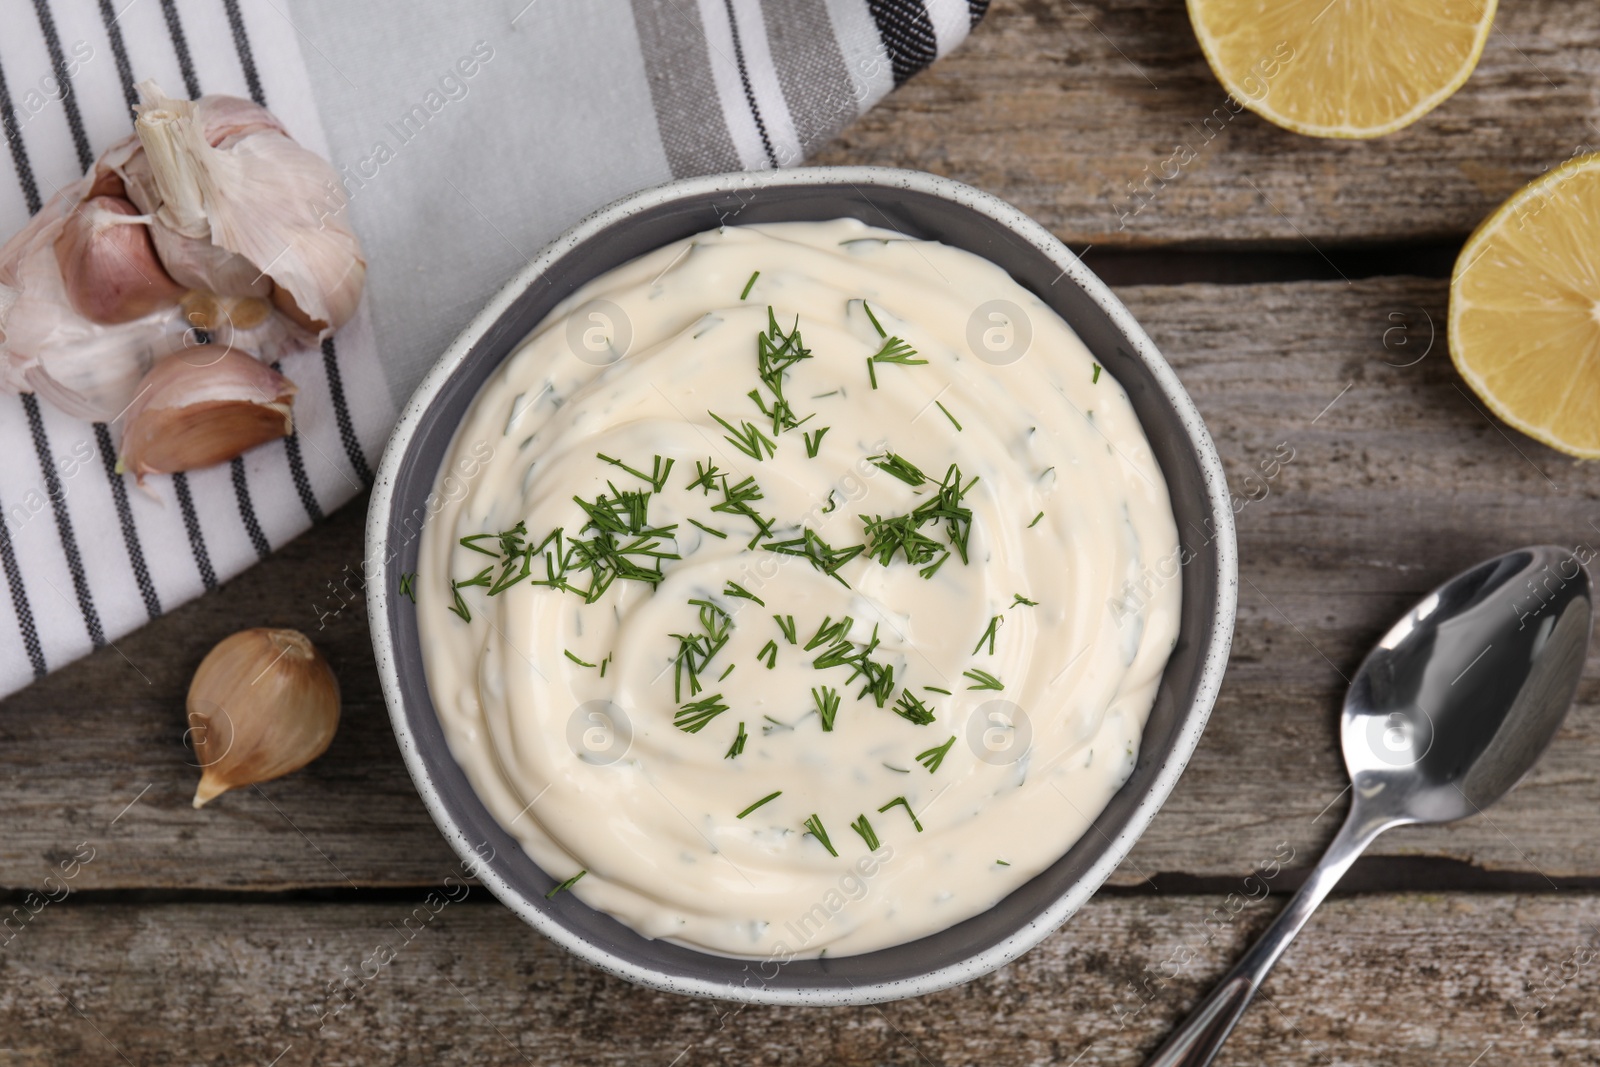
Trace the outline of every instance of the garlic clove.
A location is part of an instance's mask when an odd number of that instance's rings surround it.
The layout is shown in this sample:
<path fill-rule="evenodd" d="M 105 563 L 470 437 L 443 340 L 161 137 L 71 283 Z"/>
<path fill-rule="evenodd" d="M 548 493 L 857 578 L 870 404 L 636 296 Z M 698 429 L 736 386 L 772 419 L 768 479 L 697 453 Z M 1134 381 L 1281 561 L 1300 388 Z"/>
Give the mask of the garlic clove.
<path fill-rule="evenodd" d="M 87 187 L 88 178 L 67 187 L 38 213 L 25 229 L 0 248 L 0 393 L 36 392 L 68 414 L 93 421 L 114 421 L 135 397 L 139 383 L 155 361 L 184 347 L 176 303 L 127 323 L 108 325 L 91 322 L 73 308 L 63 281 L 55 247 L 70 216 L 71 206 Z"/>
<path fill-rule="evenodd" d="M 227 790 L 276 779 L 303 767 L 325 751 L 336 733 L 341 708 L 338 682 L 326 660 L 303 634 L 295 630 L 258 628 L 238 632 L 223 640 L 203 659 L 192 680 L 187 697 L 188 734 L 203 773 L 192 803 L 196 809 Z"/>
<path fill-rule="evenodd" d="M 133 472 L 141 484 L 146 474 L 185 471 L 227 461 L 255 446 L 292 433 L 292 400 L 297 390 L 294 383 L 268 366 L 239 351 L 208 344 L 159 361 L 140 384 L 137 397 L 129 407 L 121 449 L 121 468 Z"/>
<path fill-rule="evenodd" d="M 119 197 L 101 196 L 87 199 L 65 218 L 54 248 L 66 291 L 75 310 L 89 320 L 102 324 L 121 324 L 137 319 L 176 301 L 184 291 L 167 273 L 156 256 L 148 231 L 133 204 Z"/>

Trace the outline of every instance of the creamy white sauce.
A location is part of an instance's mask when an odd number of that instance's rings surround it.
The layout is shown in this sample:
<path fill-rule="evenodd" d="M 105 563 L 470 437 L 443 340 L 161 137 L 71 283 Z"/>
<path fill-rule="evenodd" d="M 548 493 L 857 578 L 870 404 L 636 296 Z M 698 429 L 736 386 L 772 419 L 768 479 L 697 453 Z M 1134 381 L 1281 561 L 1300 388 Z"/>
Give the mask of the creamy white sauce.
<path fill-rule="evenodd" d="M 980 913 L 1061 857 L 1127 778 L 1178 624 L 1177 535 L 1164 481 L 1125 393 L 1055 313 L 991 263 L 963 251 L 843 221 L 719 229 L 664 248 L 601 277 L 564 302 L 488 381 L 456 435 L 423 536 L 415 588 L 427 678 L 452 751 L 490 811 L 556 880 L 587 871 L 568 891 L 646 935 L 721 954 L 782 959 L 859 953 L 915 939 Z M 675 461 L 660 492 L 648 495 L 648 523 L 666 527 L 660 583 L 618 579 L 596 600 L 535 583 L 547 568 L 491 597 L 484 586 L 451 587 L 500 562 L 458 541 L 523 523 L 533 544 L 559 526 L 567 537 L 594 537 L 574 499 L 651 486 L 596 456 L 602 452 L 650 476 L 656 456 Z M 898 552 L 887 567 L 862 552 L 829 577 L 805 558 L 746 546 L 758 530 L 749 517 L 711 511 L 723 494 L 688 485 L 708 458 L 735 484 L 751 476 L 765 495 L 751 506 L 775 522 L 768 541 L 798 537 L 803 523 L 836 550 L 867 541 L 861 516 L 903 516 L 929 499 L 954 463 L 967 484 L 969 564 L 953 554 L 927 579 Z M 811 356 L 786 370 L 782 391 L 802 425 L 775 435 L 748 392 L 772 399 L 758 375 L 757 344 L 771 306 L 784 334 L 796 323 Z M 878 631 L 870 662 L 894 668 L 892 696 L 881 708 L 848 666 L 814 667 L 829 646 L 803 650 L 825 618 L 848 617 L 854 653 Z M 673 694 L 680 635 L 701 632 L 694 599 L 714 603 L 732 622 L 727 640 L 700 673 L 701 692 Z M 708 412 L 763 429 L 776 453 L 759 461 L 735 448 Z M 886 345 L 865 309 L 926 364 L 876 363 L 873 390 L 866 361 Z M 681 704 L 718 694 L 726 708 L 693 734 L 673 725 Z M 929 476 L 916 488 L 868 461 L 891 451 Z M 833 730 L 824 732 L 812 690 L 829 685 L 840 695 Z M 893 710 L 908 687 L 936 717 L 917 725 Z M 793 616 L 798 644 L 788 642 L 773 615 Z M 879 843 L 875 852 L 852 826 L 863 815 Z M 934 771 L 917 760 L 953 739 Z M 945 522 L 919 528 L 949 550 Z M 803 435 L 828 426 L 812 459 Z M 741 722 L 748 738 L 740 755 L 727 759 Z M 730 580 L 766 603 L 725 595 Z M 815 816 L 837 857 L 806 826 Z M 740 811 L 778 790 L 782 794 L 739 819 Z M 471 622 L 449 611 L 458 591 Z M 775 644 L 775 668 L 757 657 Z"/>

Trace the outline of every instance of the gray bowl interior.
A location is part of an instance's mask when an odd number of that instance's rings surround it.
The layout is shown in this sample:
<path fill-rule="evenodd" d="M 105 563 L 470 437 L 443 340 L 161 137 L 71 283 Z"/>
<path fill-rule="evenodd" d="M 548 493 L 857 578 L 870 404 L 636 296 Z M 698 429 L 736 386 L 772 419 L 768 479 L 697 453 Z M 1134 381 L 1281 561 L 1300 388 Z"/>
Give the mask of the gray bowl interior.
<path fill-rule="evenodd" d="M 856 185 L 819 184 L 784 187 L 781 196 L 756 194 L 690 195 L 646 209 L 568 251 L 480 338 L 422 416 L 395 476 L 385 556 L 397 572 L 417 570 L 416 526 L 455 429 L 489 375 L 557 302 L 594 277 L 653 249 L 719 225 L 849 218 L 962 248 L 999 264 L 1064 317 L 1099 361 L 1124 385 L 1168 482 L 1187 565 L 1181 568 L 1183 611 L 1179 636 L 1146 727 L 1140 758 L 1132 776 L 1077 844 L 1059 861 L 985 913 L 915 942 L 857 956 L 776 964 L 723 958 L 646 938 L 564 893 L 546 905 L 542 898 L 555 881 L 536 866 L 484 808 L 448 748 L 428 693 L 413 605 L 401 597 L 388 597 L 387 610 L 406 721 L 442 806 L 470 842 L 487 844 L 488 866 L 527 900 L 595 949 L 646 969 L 737 990 L 758 981 L 766 989 L 846 990 L 855 986 L 902 984 L 987 951 L 1033 923 L 1081 878 L 1134 819 L 1135 811 L 1178 742 L 1201 688 L 1206 651 L 1229 635 L 1216 633 L 1220 566 L 1204 474 L 1180 414 L 1106 312 L 1075 284 L 1060 279 L 1061 269 L 1033 244 L 968 206 L 915 190 L 873 185 L 869 194 Z"/>

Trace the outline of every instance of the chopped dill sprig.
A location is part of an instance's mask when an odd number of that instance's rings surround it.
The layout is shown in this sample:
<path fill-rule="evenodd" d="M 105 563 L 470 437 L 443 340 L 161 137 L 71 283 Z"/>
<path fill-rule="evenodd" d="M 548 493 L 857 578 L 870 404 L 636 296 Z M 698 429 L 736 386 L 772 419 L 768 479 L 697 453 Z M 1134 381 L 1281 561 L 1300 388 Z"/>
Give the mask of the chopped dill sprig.
<path fill-rule="evenodd" d="M 945 551 L 938 560 L 927 566 L 920 569 L 919 574 L 924 580 L 931 579 L 950 556 L 951 552 Z"/>
<path fill-rule="evenodd" d="M 756 533 L 747 546 L 753 549 L 759 540 L 770 535 L 775 520 L 763 516 L 752 506 L 752 502 L 764 499 L 763 491 L 753 477 L 746 477 L 735 485 L 730 486 L 727 477 L 723 475 L 720 484 L 723 499 L 710 507 L 713 512 L 744 516 L 756 525 Z"/>
<path fill-rule="evenodd" d="M 1031 529 L 1039 523 L 1043 519 L 1045 512 L 1041 510 L 1028 525 L 1027 529 Z"/>
<path fill-rule="evenodd" d="M 415 601 L 415 581 L 418 576 L 416 572 L 401 572 L 399 576 L 399 595 L 406 596 L 414 605 Z"/>
<path fill-rule="evenodd" d="M 968 563 L 967 551 L 973 512 L 960 502 L 979 480 L 976 475 L 963 486 L 961 472 L 957 464 L 951 464 L 934 495 L 915 509 L 912 514 L 924 522 L 944 520 L 948 539 L 959 554 L 964 565 Z"/>
<path fill-rule="evenodd" d="M 582 869 L 576 874 L 557 885 L 545 894 L 545 899 L 550 900 L 554 898 L 559 892 L 570 890 L 575 883 L 587 873 L 587 869 Z"/>
<path fill-rule="evenodd" d="M 894 709 L 897 715 L 916 725 L 927 725 L 935 721 L 935 714 L 925 703 L 908 689 L 902 691 Z"/>
<path fill-rule="evenodd" d="M 946 695 L 952 695 L 950 690 L 938 687 L 925 685 L 921 687 L 926 691 L 934 692 Z"/>
<path fill-rule="evenodd" d="M 1022 606 L 1037 606 L 1037 602 L 1027 598 L 1019 594 L 1014 594 L 1014 600 L 1011 607 Z"/>
<path fill-rule="evenodd" d="M 470 610 L 462 597 L 456 584 L 452 583 L 453 604 L 446 609 L 458 615 L 465 622 L 470 623 L 472 617 Z"/>
<path fill-rule="evenodd" d="M 1010 866 L 1011 864 L 1007 861 L 997 859 L 995 864 L 1002 866 Z"/>
<path fill-rule="evenodd" d="M 889 566 L 896 552 L 900 552 L 909 565 L 926 565 L 942 551 L 941 543 L 921 532 L 922 520 L 914 515 L 906 515 L 887 518 L 861 515 L 867 543 L 866 554 L 885 567 Z"/>
<path fill-rule="evenodd" d="M 1097 363 L 1093 363 L 1093 365 L 1091 384 L 1097 384 L 1103 368 Z"/>
<path fill-rule="evenodd" d="M 700 692 L 699 676 L 718 652 L 727 644 L 732 628 L 732 618 L 716 604 L 701 600 L 689 600 L 690 604 L 699 608 L 698 617 L 701 632 L 689 634 L 671 634 L 679 643 L 678 652 L 674 659 L 674 701 L 682 701 L 682 681 L 686 675 L 689 682 L 689 695 L 694 696 Z"/>
<path fill-rule="evenodd" d="M 595 668 L 597 664 L 585 661 L 575 655 L 569 650 L 563 649 L 566 658 L 581 666 L 589 668 Z"/>
<path fill-rule="evenodd" d="M 797 644 L 796 627 L 793 615 L 780 616 L 772 615 L 787 643 L 793 645 Z"/>
<path fill-rule="evenodd" d="M 744 722 L 740 721 L 738 725 L 737 734 L 724 758 L 733 759 L 741 755 L 745 748 L 748 738 Z"/>
<path fill-rule="evenodd" d="M 815 415 L 798 418 L 784 395 L 784 377 L 789 368 L 800 361 L 812 358 L 812 352 L 804 346 L 797 316 L 794 324 L 787 333 L 778 325 L 774 309 L 768 305 L 768 329 L 757 336 L 757 369 L 759 377 L 771 395 L 770 406 L 757 389 L 748 394 L 761 412 L 771 423 L 771 434 L 775 438 L 785 430 L 797 428 Z"/>
<path fill-rule="evenodd" d="M 741 301 L 747 299 L 761 273 L 758 269 L 750 277 L 740 296 Z"/>
<path fill-rule="evenodd" d="M 955 735 L 951 735 L 949 739 L 942 745 L 923 752 L 916 756 L 916 760 L 926 768 L 930 774 L 936 772 L 956 740 Z"/>
<path fill-rule="evenodd" d="M 819 688 L 813 687 L 811 691 L 821 723 L 821 727 L 824 732 L 832 732 L 835 720 L 841 702 L 841 698 L 836 690 L 828 686 L 823 686 Z"/>
<path fill-rule="evenodd" d="M 724 439 L 745 454 L 758 461 L 775 456 L 775 443 L 757 427 L 747 421 L 741 421 L 740 427 L 736 428 L 726 420 L 712 411 L 707 413 L 728 431 Z"/>
<path fill-rule="evenodd" d="M 867 359 L 867 363 L 872 389 L 878 389 L 874 366 L 878 363 L 890 363 L 904 365 L 926 365 L 927 360 L 919 358 L 915 348 L 898 336 L 889 337 L 867 302 L 863 299 L 862 306 L 884 344 L 877 353 Z"/>
<path fill-rule="evenodd" d="M 963 672 L 963 676 L 968 678 L 979 684 L 969 685 L 967 690 L 987 690 L 1004 691 L 1004 685 L 997 677 L 984 671 L 976 669 L 972 669 Z"/>
<path fill-rule="evenodd" d="M 674 715 L 674 726 L 688 733 L 697 733 L 715 717 L 728 710 L 728 706 L 723 702 L 720 693 L 683 704 Z"/>
<path fill-rule="evenodd" d="M 691 517 L 686 520 L 703 531 L 720 539 L 726 539 L 728 534 L 710 527 Z"/>
<path fill-rule="evenodd" d="M 723 672 L 717 679 L 719 683 L 727 677 L 733 672 L 737 665 L 736 663 L 730 663 Z"/>
<path fill-rule="evenodd" d="M 844 630 L 812 663 L 817 670 L 848 665 L 853 670 L 845 684 L 853 682 L 859 677 L 865 677 L 866 682 L 856 699 L 871 695 L 879 708 L 884 707 L 894 690 L 894 667 L 874 661 L 871 656 L 880 643 L 876 625 L 868 642 L 858 648 L 848 637 L 848 624 Z"/>
<path fill-rule="evenodd" d="M 856 822 L 851 824 L 851 829 L 861 836 L 870 851 L 877 851 L 880 846 L 880 842 L 865 814 L 861 814 Z"/>
<path fill-rule="evenodd" d="M 904 457 L 892 452 L 886 451 L 879 455 L 868 457 L 868 461 L 880 469 L 911 486 L 916 487 L 923 485 L 929 479 L 922 471 Z"/>
<path fill-rule="evenodd" d="M 654 456 L 653 473 L 648 475 L 618 460 L 598 452 L 595 457 L 621 469 L 650 484 L 655 493 L 660 493 L 664 489 L 667 478 L 675 461 L 669 457 L 663 464 L 663 458 L 659 455 Z"/>
<path fill-rule="evenodd" d="M 741 585 L 730 580 L 726 584 L 723 595 L 732 598 L 741 598 L 750 600 L 765 608 L 765 602 L 760 598 L 746 589 Z"/>
<path fill-rule="evenodd" d="M 935 400 L 935 403 L 944 414 L 950 422 L 954 425 L 958 432 L 962 432 L 963 428 L 961 424 L 940 401 Z"/>
<path fill-rule="evenodd" d="M 778 650 L 778 646 L 775 641 L 769 640 L 757 654 L 757 661 L 764 662 L 768 670 L 775 669 Z"/>
<path fill-rule="evenodd" d="M 806 832 L 812 836 L 832 855 L 837 857 L 838 853 L 832 844 L 824 827 L 818 815 L 814 813 L 805 821 Z"/>
<path fill-rule="evenodd" d="M 815 431 L 803 432 L 803 438 L 808 458 L 817 458 L 821 440 L 831 427 L 823 427 Z"/>
<path fill-rule="evenodd" d="M 998 627 L 1003 624 L 1004 620 L 1002 616 L 996 615 L 991 617 L 987 627 L 974 649 L 972 654 L 976 655 L 983 647 L 987 643 L 989 647 L 988 655 L 993 656 L 995 652 L 995 643 Z"/>
<path fill-rule="evenodd" d="M 833 499 L 836 490 L 830 488 L 826 506 L 821 509 L 821 514 L 828 514 L 837 509 L 838 505 Z"/>
<path fill-rule="evenodd" d="M 879 321 L 871 309 L 867 301 L 863 299 L 862 304 L 864 310 L 880 338 L 886 338 L 887 334 Z"/>
<path fill-rule="evenodd" d="M 782 789 L 771 793 L 755 802 L 738 814 L 736 818 L 740 819 L 744 818 L 757 809 L 782 795 Z"/>
<path fill-rule="evenodd" d="M 923 827 L 915 815 L 907 799 L 903 796 L 899 796 L 877 809 L 878 813 L 884 813 L 894 806 L 899 805 L 904 807 L 914 826 L 915 830 L 919 833 L 923 831 Z"/>
<path fill-rule="evenodd" d="M 703 495 L 709 495 L 717 486 L 717 480 L 720 470 L 710 458 L 703 465 L 700 461 L 696 461 L 697 476 L 685 486 L 686 489 L 701 488 Z"/>
<path fill-rule="evenodd" d="M 802 527 L 802 536 L 782 541 L 769 541 L 764 544 L 767 549 L 782 554 L 798 556 L 809 560 L 818 571 L 832 577 L 848 589 L 850 584 L 836 573 L 840 568 L 864 551 L 864 546 L 858 545 L 835 549 L 810 527 Z"/>
<path fill-rule="evenodd" d="M 604 678 L 606 673 L 607 667 L 613 656 L 610 652 L 601 662 L 599 666 L 599 677 Z"/>
<path fill-rule="evenodd" d="M 853 619 L 847 615 L 836 624 L 831 620 L 831 616 L 825 616 L 816 633 L 803 647 L 805 651 L 811 651 L 824 644 L 837 641 L 848 633 L 853 624 Z"/>

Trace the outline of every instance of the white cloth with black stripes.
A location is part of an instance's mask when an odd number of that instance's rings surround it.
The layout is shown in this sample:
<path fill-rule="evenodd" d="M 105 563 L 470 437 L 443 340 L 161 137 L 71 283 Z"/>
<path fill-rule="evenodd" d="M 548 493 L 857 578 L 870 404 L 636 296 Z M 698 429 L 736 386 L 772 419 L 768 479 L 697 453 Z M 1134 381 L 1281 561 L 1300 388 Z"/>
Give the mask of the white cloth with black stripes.
<path fill-rule="evenodd" d="M 114 472 L 120 428 L 79 422 L 30 397 L 0 399 L 0 696 L 213 589 L 364 490 L 396 414 L 422 374 L 486 298 L 546 242 L 586 213 L 616 197 L 678 176 L 796 164 L 901 82 L 962 42 L 989 0 L 341 0 L 0 0 L 0 111 L 13 178 L 0 178 L 0 234 L 8 234 L 129 130 L 135 83 L 153 77 L 171 94 L 225 93 L 254 98 L 272 109 L 300 141 L 334 161 L 369 258 L 367 294 L 357 318 L 319 350 L 290 354 L 281 368 L 298 386 L 295 435 L 218 468 L 148 479 L 150 494 Z M 239 616 L 238 625 L 287 625 L 316 634 L 326 610 L 312 575 L 303 618 Z M 146 680 L 139 664 L 122 654 L 130 684 Z M 323 577 L 344 586 L 349 573 Z"/>

